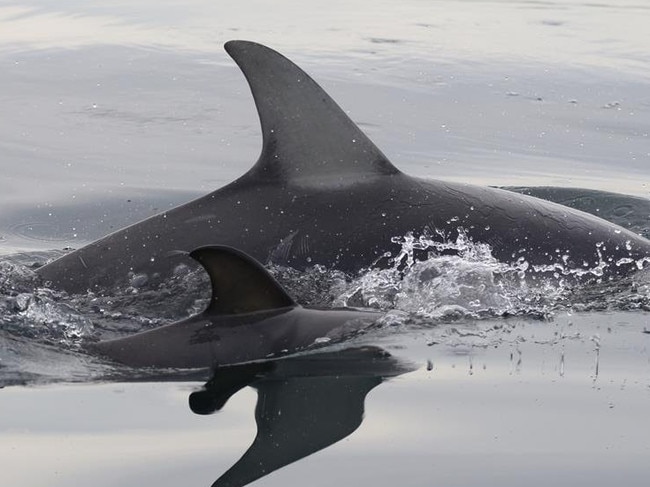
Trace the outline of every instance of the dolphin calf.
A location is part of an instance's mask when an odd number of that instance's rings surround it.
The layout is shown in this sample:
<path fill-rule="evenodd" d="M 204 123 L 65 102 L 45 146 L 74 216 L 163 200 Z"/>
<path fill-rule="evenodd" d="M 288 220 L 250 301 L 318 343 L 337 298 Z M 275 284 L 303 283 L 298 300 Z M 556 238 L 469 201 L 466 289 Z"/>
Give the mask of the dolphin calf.
<path fill-rule="evenodd" d="M 429 233 L 436 241 L 454 240 L 461 233 L 473 242 L 489 244 L 493 256 L 504 263 L 516 263 L 528 278 L 551 274 L 599 279 L 626 274 L 650 263 L 650 241 L 593 215 L 539 199 L 499 189 L 411 177 L 399 171 L 313 79 L 285 57 L 263 45 L 245 41 L 229 41 L 224 47 L 242 70 L 250 86 L 261 121 L 263 145 L 258 161 L 239 179 L 203 197 L 123 229 L 68 254 L 40 268 L 40 276 L 53 287 L 75 292 L 124 284 L 134 275 L 146 276 L 151 283 L 168 276 L 174 266 L 166 257 L 171 250 L 187 251 L 214 243 L 237 247 L 263 263 L 269 261 L 300 269 L 316 264 L 352 273 L 371 266 L 386 266 L 401 249 L 399 239 L 405 235 Z"/>
<path fill-rule="evenodd" d="M 192 251 L 189 255 L 202 265 L 210 277 L 212 292 L 210 303 L 204 312 L 182 321 L 133 335 L 90 345 L 90 349 L 120 363 L 134 367 L 179 368 L 210 368 L 219 365 L 253 361 L 298 351 L 336 337 L 343 337 L 373 324 L 383 315 L 379 312 L 346 308 L 321 310 L 304 308 L 298 305 L 264 268 L 261 264 L 241 251 L 225 246 L 207 246 Z"/>

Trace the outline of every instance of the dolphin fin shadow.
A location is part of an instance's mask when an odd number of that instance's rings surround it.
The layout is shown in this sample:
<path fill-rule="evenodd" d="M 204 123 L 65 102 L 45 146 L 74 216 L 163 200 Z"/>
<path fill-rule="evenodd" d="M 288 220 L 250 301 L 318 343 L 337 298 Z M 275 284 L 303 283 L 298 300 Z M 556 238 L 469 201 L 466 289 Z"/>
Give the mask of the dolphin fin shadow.
<path fill-rule="evenodd" d="M 244 486 L 270 473 L 327 447 L 350 435 L 361 425 L 364 414 L 364 401 L 368 392 L 388 378 L 410 371 L 413 367 L 396 359 L 378 347 L 365 347 L 332 352 L 326 352 L 269 361 L 229 366 L 217 369 L 213 378 L 206 385 L 204 390 L 193 393 L 190 398 L 190 405 L 195 413 L 204 414 L 220 409 L 235 392 L 247 385 L 257 388 L 258 396 L 255 414 L 257 434 L 251 446 L 235 464 L 213 483 L 213 487 L 227 487 Z"/>
<path fill-rule="evenodd" d="M 235 366 L 217 366 L 212 378 L 205 386 L 203 390 L 192 392 L 189 397 L 189 404 L 190 408 L 195 414 L 206 415 L 216 412 L 222 409 L 230 398 L 236 393 L 273 369 L 274 365 L 273 361 L 243 363 Z"/>
<path fill-rule="evenodd" d="M 238 486 L 245 485 L 287 465 L 323 449 L 350 435 L 360 426 L 363 418 L 365 395 L 383 380 L 378 377 L 311 378 L 303 377 L 289 381 L 278 380 L 265 382 L 257 386 L 258 398 L 255 414 L 258 431 L 253 443 L 242 457 L 214 483 L 213 487 Z"/>

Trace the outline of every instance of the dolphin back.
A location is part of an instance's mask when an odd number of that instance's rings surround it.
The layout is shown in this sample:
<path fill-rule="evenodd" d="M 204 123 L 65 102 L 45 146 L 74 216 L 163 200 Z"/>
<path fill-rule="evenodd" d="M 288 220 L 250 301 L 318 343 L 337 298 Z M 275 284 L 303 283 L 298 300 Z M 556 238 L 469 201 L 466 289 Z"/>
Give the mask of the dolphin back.
<path fill-rule="evenodd" d="M 130 285 L 134 277 L 144 276 L 146 284 L 156 284 L 173 274 L 175 266 L 168 257 L 171 251 L 187 251 L 215 243 L 236 247 L 256 259 L 302 270 L 315 264 L 353 274 L 369 267 L 391 265 L 387 255 L 401 255 L 401 237 L 431 235 L 438 241 L 455 240 L 465 234 L 472 242 L 490 245 L 492 255 L 501 262 L 526 266 L 526 278 L 533 279 L 559 276 L 578 281 L 624 276 L 650 264 L 650 241 L 592 215 L 568 207 L 503 190 L 435 180 L 421 180 L 401 173 L 315 81 L 286 57 L 262 45 L 246 41 L 230 41 L 225 48 L 241 68 L 251 88 L 259 114 L 263 136 L 262 151 L 256 163 L 242 177 L 208 195 L 118 231 L 41 267 L 38 272 L 47 285 L 74 292 Z M 247 283 L 221 275 L 220 266 L 233 270 L 231 276 L 246 276 L 254 267 L 231 255 L 218 257 L 207 251 L 201 252 L 215 291 L 209 312 L 219 314 L 244 312 L 290 305 L 294 302 L 259 270 Z"/>

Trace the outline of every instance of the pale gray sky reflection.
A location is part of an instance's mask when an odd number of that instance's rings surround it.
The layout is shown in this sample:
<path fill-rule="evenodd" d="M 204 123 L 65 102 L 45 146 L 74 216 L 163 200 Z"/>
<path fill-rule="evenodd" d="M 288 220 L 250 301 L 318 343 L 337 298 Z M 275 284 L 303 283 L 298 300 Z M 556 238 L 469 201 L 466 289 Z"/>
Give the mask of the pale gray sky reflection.
<path fill-rule="evenodd" d="M 250 0 L 239 2 L 215 2 L 207 0 L 193 0 L 181 2 L 160 2 L 141 0 L 137 2 L 6 2 L 0 8 L 0 43 L 2 50 L 67 49 L 106 44 L 207 52 L 220 50 L 224 41 L 233 38 L 248 38 L 286 50 L 307 44 L 311 53 L 358 51 L 361 56 L 372 54 L 389 57 L 400 53 L 400 44 L 409 43 L 408 51 L 413 58 L 455 61 L 537 63 L 596 67 L 620 70 L 646 77 L 650 52 L 645 48 L 650 42 L 650 34 L 647 28 L 650 11 L 646 5 L 628 0 L 611 0 L 605 4 L 588 4 L 576 0 L 555 2 L 455 0 L 394 2 L 388 0 L 366 1 L 318 0 L 311 2 L 292 0 L 273 3 L 273 9 L 266 0 Z"/>

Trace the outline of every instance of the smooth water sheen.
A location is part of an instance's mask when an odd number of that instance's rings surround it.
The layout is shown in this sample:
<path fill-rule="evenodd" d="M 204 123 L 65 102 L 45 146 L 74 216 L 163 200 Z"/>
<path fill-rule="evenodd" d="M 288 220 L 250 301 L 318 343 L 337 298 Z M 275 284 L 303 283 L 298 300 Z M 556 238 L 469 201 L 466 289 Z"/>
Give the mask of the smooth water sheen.
<path fill-rule="evenodd" d="M 33 269 L 42 263 L 119 228 L 216 189 L 246 172 L 258 157 L 261 138 L 253 102 L 241 74 L 221 46 L 234 37 L 262 42 L 287 55 L 320 82 L 401 171 L 416 176 L 501 186 L 591 212 L 646 237 L 650 236 L 650 33 L 650 7 L 636 0 L 579 1 L 477 0 L 335 1 L 151 2 L 26 1 L 0 3 L 0 106 L 0 386 L 0 455 L 5 483 L 18 486 L 83 484 L 106 485 L 209 486 L 243 454 L 255 435 L 253 388 L 242 389 L 216 416 L 199 416 L 188 410 L 187 397 L 209 378 L 209 371 L 132 371 L 85 352 L 86 343 L 155 327 L 201 311 L 209 297 L 205 275 L 180 266 L 162 287 L 149 289 L 145 276 L 134 275 L 128 286 L 105 295 L 68 295 L 40 283 Z M 650 279 L 647 270 L 626 280 L 572 288 L 558 268 L 556 280 L 532 284 L 519 278 L 527 263 L 505 266 L 492 258 L 491 249 L 466 240 L 460 232 L 440 244 L 419 235 L 394 235 L 403 248 L 388 269 L 351 276 L 316 266 L 304 272 L 272 267 L 273 274 L 305 305 L 349 305 L 383 309 L 384 315 L 372 329 L 325 344 L 328 351 L 358 345 L 379 347 L 410 366 L 383 379 L 367 371 L 370 383 L 363 424 L 346 440 L 257 481 L 255 485 L 567 485 L 646 485 L 648 479 L 650 379 Z M 312 390 L 333 391 L 328 371 L 316 370 Z M 352 382 L 365 368 L 347 370 L 343 360 L 338 375 Z M 293 412 L 312 424 L 326 423 L 323 415 Z M 411 259 L 414 251 L 432 253 L 423 263 Z M 441 245 L 456 251 L 456 256 L 443 255 Z"/>

